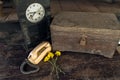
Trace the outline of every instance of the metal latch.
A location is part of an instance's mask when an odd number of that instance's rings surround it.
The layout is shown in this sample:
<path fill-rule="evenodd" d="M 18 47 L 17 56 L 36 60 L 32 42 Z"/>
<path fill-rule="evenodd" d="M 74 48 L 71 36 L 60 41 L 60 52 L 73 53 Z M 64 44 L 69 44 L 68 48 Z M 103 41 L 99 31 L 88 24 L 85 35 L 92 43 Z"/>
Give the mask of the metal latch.
<path fill-rule="evenodd" d="M 81 46 L 85 46 L 87 43 L 87 36 L 84 34 L 83 34 L 80 40 L 80 44 Z"/>
<path fill-rule="evenodd" d="M 39 64 L 47 54 L 47 53 L 51 51 L 52 47 L 51 49 L 51 46 L 49 42 L 43 42 L 41 43 L 31 51 L 27 58 L 28 59 L 24 59 L 26 60 L 21 64 L 20 69 L 20 71 L 24 74 L 29 74 L 34 73 L 38 71 L 39 71 L 39 66 L 37 66 L 38 62 Z M 25 69 L 27 64 L 28 67 L 34 68 L 34 70 L 27 70 Z"/>

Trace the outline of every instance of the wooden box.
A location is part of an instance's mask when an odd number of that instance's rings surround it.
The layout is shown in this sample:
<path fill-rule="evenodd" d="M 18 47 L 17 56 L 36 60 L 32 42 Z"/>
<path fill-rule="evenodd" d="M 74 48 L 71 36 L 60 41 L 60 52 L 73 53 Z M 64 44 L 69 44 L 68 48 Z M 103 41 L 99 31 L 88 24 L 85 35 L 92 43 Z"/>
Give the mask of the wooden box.
<path fill-rule="evenodd" d="M 97 54 L 102 55 L 106 57 L 111 58 L 113 57 L 115 51 L 118 44 L 118 42 L 120 38 L 120 26 L 118 21 L 115 15 L 113 14 L 104 13 L 100 13 L 82 12 L 64 12 L 55 16 L 53 20 L 50 29 L 51 27 L 51 34 L 53 50 L 67 51 L 78 52 L 86 53 Z"/>

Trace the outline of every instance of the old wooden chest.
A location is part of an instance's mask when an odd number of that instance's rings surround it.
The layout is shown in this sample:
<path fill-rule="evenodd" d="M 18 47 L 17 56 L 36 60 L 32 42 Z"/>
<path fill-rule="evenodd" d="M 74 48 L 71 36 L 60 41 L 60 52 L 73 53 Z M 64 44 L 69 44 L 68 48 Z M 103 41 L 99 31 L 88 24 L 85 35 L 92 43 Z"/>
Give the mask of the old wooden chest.
<path fill-rule="evenodd" d="M 120 38 L 120 29 L 119 22 L 114 14 L 103 13 L 99 13 L 83 12 L 64 12 L 55 16 L 53 20 L 50 29 L 51 27 L 51 34 L 53 50 L 67 51 L 78 52 L 89 53 L 93 54 L 97 54 L 102 55 L 109 58 L 112 58 L 114 54 L 116 48 L 118 44 L 118 42 Z"/>

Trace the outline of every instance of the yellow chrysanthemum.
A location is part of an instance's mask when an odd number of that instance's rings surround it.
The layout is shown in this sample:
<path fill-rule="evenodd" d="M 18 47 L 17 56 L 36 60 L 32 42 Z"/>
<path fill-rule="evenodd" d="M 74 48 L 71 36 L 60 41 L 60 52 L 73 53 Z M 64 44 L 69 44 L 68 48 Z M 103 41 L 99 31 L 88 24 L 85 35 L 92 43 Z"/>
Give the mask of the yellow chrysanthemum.
<path fill-rule="evenodd" d="M 57 56 L 61 56 L 61 52 L 60 51 L 56 51 L 55 54 Z"/>
<path fill-rule="evenodd" d="M 49 61 L 50 57 L 45 56 L 47 57 L 44 58 L 44 62 L 45 62 Z"/>
<path fill-rule="evenodd" d="M 47 56 L 51 56 L 49 57 L 52 58 L 54 57 L 54 54 L 51 52 L 49 52 Z"/>

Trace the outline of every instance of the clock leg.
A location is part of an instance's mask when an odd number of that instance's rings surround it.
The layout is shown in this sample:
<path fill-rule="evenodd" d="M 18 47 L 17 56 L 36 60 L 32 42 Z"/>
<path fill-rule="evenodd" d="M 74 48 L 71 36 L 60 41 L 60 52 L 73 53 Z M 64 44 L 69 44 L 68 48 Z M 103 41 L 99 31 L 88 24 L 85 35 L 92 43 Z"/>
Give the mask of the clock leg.
<path fill-rule="evenodd" d="M 27 44 L 28 46 L 31 42 L 31 40 L 29 34 L 28 27 L 24 24 L 20 26 L 22 27 L 21 28 L 24 36 L 26 46 Z"/>

